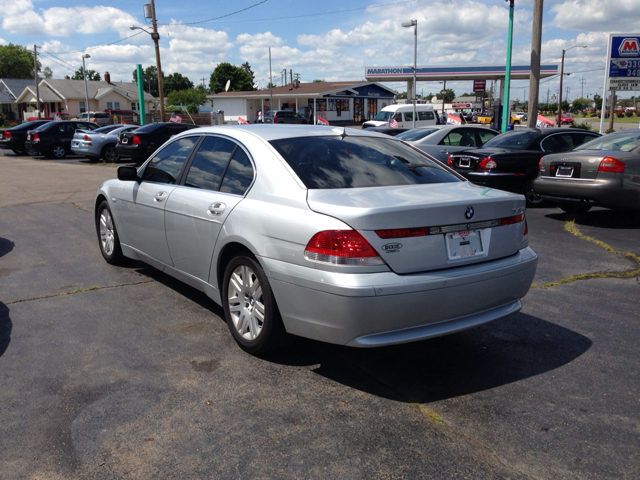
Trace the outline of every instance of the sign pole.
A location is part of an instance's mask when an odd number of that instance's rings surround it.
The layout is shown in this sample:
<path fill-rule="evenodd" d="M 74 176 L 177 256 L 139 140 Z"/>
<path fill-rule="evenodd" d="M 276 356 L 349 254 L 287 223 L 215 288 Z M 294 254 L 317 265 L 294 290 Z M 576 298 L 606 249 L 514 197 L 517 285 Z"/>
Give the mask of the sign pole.
<path fill-rule="evenodd" d="M 608 78 L 611 56 L 612 40 L 613 34 L 610 34 L 609 37 L 605 69 L 604 82 L 602 98 L 601 115 L 599 133 L 603 134 L 604 130 L 604 126 L 606 106 L 606 95 L 608 84 Z"/>
<path fill-rule="evenodd" d="M 509 19 L 509 27 L 507 41 L 507 52 L 506 63 L 505 78 L 503 106 L 504 110 L 503 109 L 501 132 L 505 132 L 507 129 L 507 124 L 510 123 L 510 112 L 509 97 L 511 69 L 512 45 L 513 27 L 514 5 L 514 0 L 510 0 Z"/>

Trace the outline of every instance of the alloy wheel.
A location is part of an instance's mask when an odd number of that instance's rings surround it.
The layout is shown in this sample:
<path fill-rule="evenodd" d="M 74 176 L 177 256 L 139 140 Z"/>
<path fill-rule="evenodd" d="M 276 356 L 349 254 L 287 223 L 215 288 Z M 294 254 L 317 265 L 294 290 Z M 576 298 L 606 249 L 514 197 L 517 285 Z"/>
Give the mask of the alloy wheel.
<path fill-rule="evenodd" d="M 105 254 L 109 256 L 113 254 L 115 245 L 115 241 L 114 228 L 113 221 L 109 210 L 105 208 L 100 214 L 100 239 L 102 248 Z"/>
<path fill-rule="evenodd" d="M 64 158 L 66 154 L 64 147 L 58 145 L 54 147 L 53 146 L 52 152 L 54 157 L 59 158 Z"/>
<path fill-rule="evenodd" d="M 264 325 L 265 315 L 265 310 L 262 287 L 256 273 L 248 266 L 243 264 L 235 268 L 229 279 L 228 292 L 228 305 L 231 318 L 235 328 L 242 338 L 251 341 L 256 339 L 260 334 Z"/>
<path fill-rule="evenodd" d="M 105 155 L 104 153 L 105 160 L 111 163 L 116 163 L 119 159 L 119 155 L 116 151 L 116 148 L 113 146 L 109 146 L 105 151 Z"/>

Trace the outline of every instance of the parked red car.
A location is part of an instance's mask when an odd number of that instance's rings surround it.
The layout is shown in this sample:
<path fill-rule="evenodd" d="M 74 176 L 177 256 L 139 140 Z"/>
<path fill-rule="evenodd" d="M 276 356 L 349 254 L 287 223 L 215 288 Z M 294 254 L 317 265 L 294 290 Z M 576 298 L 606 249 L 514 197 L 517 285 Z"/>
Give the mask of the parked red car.
<path fill-rule="evenodd" d="M 574 118 L 569 114 L 562 114 L 562 124 L 570 124 L 574 122 Z M 558 121 L 558 117 L 556 117 L 555 119 L 556 125 Z"/>

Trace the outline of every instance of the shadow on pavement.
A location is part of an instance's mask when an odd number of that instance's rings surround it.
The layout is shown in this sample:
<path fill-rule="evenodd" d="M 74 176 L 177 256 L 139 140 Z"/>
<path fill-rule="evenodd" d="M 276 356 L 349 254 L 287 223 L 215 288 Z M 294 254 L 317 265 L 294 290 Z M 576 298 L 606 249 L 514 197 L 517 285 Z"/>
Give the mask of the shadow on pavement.
<path fill-rule="evenodd" d="M 0 302 L 0 357 L 4 354 L 8 347 L 11 340 L 12 324 L 9 314 L 9 309 L 4 303 Z"/>
<path fill-rule="evenodd" d="M 600 228 L 624 230 L 627 229 L 640 229 L 640 212 L 630 211 L 625 211 L 602 209 L 595 209 L 579 215 L 564 213 L 560 211 L 546 215 L 547 218 L 564 222 L 574 220 L 577 225 L 590 226 Z"/>
<path fill-rule="evenodd" d="M 0 257 L 1 257 L 7 254 L 12 251 L 15 246 L 15 243 L 7 239 L 0 237 Z"/>
<path fill-rule="evenodd" d="M 263 357 L 266 361 L 293 366 L 315 366 L 314 372 L 338 383 L 375 395 L 395 400 L 425 403 L 461 396 L 494 388 L 554 370 L 572 361 L 587 351 L 592 345 L 591 340 L 566 328 L 526 314 L 520 313 L 474 329 L 451 335 L 415 343 L 375 349 L 359 349 L 325 344 L 298 338 L 291 347 Z"/>

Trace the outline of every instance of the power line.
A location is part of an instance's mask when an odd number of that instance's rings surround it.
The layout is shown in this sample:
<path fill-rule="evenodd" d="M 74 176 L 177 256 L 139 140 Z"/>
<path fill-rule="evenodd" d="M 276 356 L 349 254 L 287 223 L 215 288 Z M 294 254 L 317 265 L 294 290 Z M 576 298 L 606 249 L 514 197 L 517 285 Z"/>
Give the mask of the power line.
<path fill-rule="evenodd" d="M 47 54 L 52 57 L 64 63 L 70 67 L 74 68 L 74 71 L 77 70 L 77 67 L 61 59 L 53 54 L 49 52 L 44 50 L 45 49 L 40 48 L 40 51 Z"/>
<path fill-rule="evenodd" d="M 261 4 L 265 3 L 269 0 L 263 0 L 259 2 L 250 6 L 234 12 L 217 17 L 210 19 L 192 22 L 183 22 L 179 24 L 186 25 L 191 25 L 211 22 L 212 21 L 217 20 L 231 16 L 242 12 L 256 7 Z M 158 23 L 158 25 L 172 25 L 170 24 L 166 24 Z"/>
<path fill-rule="evenodd" d="M 65 54 L 68 53 L 83 53 L 88 50 L 91 50 L 108 46 L 116 44 L 133 37 L 145 32 L 142 29 L 141 31 L 123 38 L 119 40 L 109 43 L 101 45 L 95 46 L 87 47 L 83 50 L 64 52 Z"/>
<path fill-rule="evenodd" d="M 44 58 L 47 58 L 57 64 L 65 68 L 74 72 L 78 69 L 68 67 L 67 65 L 58 61 L 49 54 L 46 54 L 48 55 Z"/>

